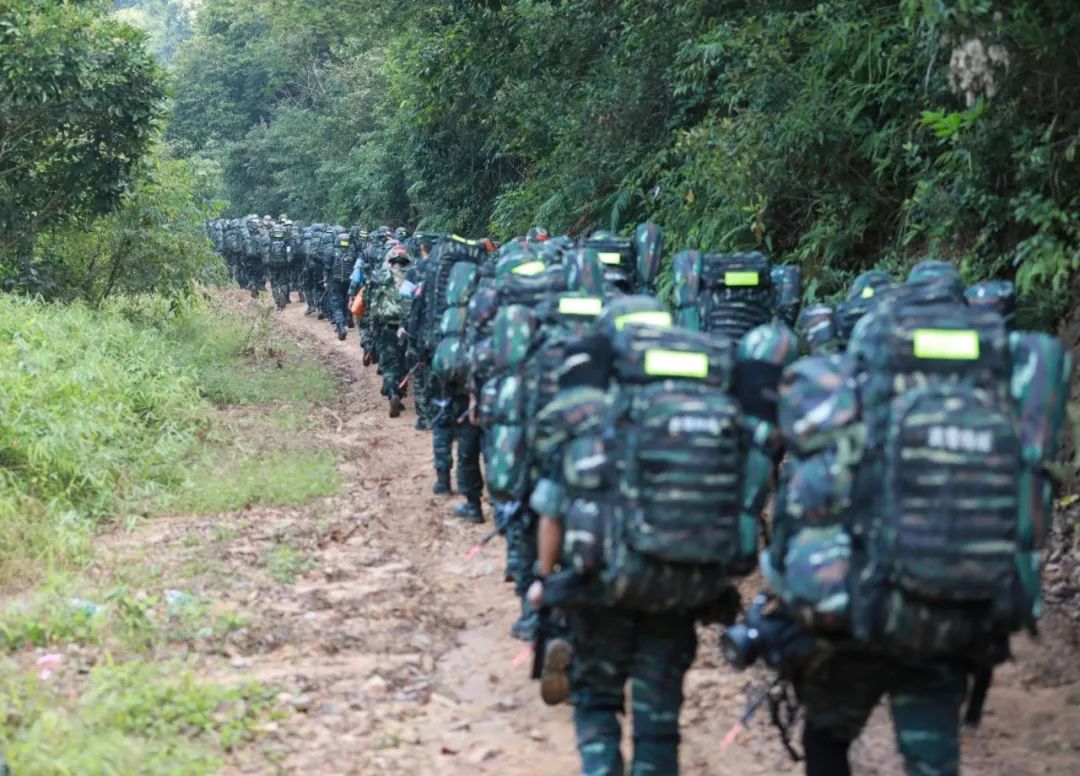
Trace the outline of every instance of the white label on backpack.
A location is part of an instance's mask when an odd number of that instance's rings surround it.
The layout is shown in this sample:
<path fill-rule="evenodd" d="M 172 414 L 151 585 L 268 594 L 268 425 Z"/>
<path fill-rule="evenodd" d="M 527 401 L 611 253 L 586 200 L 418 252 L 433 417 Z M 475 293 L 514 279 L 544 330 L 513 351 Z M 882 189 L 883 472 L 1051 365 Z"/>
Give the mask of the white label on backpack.
<path fill-rule="evenodd" d="M 622 257 L 620 253 L 616 252 L 598 252 L 598 258 L 600 262 L 606 265 L 612 265 L 617 266 L 622 264 Z"/>
<path fill-rule="evenodd" d="M 934 426 L 929 429 L 928 440 L 928 447 L 958 452 L 979 453 L 988 454 L 993 452 L 993 432 L 953 426 Z"/>
<path fill-rule="evenodd" d="M 603 305 L 603 300 L 597 297 L 564 297 L 559 299 L 558 309 L 560 314 L 570 315 L 597 316 L 601 313 Z"/>
<path fill-rule="evenodd" d="M 709 373 L 708 355 L 704 353 L 684 352 L 655 349 L 650 349 L 645 352 L 644 365 L 645 373 L 651 376 L 664 377 L 683 377 L 699 379 L 705 379 Z"/>
<path fill-rule="evenodd" d="M 667 431 L 670 436 L 674 436 L 686 434 L 706 434 L 717 436 L 722 433 L 724 425 L 719 418 L 694 415 L 683 415 L 669 418 Z"/>
<path fill-rule="evenodd" d="M 959 360 L 977 360 L 980 355 L 980 345 L 977 331 L 971 330 L 916 329 L 914 333 L 913 342 L 915 358 L 924 359 Z"/>

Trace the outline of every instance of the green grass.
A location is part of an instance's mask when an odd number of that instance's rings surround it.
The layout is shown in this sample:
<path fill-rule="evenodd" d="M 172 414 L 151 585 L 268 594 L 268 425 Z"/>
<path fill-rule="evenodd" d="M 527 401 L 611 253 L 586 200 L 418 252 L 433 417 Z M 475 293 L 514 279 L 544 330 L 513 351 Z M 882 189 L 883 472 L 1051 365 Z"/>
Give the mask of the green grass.
<path fill-rule="evenodd" d="M 58 675 L 53 682 L 44 682 L 12 665 L 0 665 L 0 714 L 5 720 L 4 749 L 13 772 L 21 774 L 200 774 L 216 772 L 223 766 L 222 754 L 255 737 L 262 726 L 280 715 L 272 707 L 275 692 L 254 682 L 235 688 L 198 681 L 192 669 L 179 662 L 155 664 L 134 660 L 120 664 L 105 662 L 92 668 L 84 683 L 74 694 Z"/>
<path fill-rule="evenodd" d="M 301 433 L 311 406 L 334 396 L 331 373 L 273 334 L 267 315 L 245 316 L 200 300 L 177 309 L 154 297 L 118 301 L 99 311 L 78 304 L 58 305 L 0 294 L 0 587 L 39 575 L 46 569 L 71 567 L 88 560 L 90 541 L 97 525 L 136 513 L 225 511 L 250 504 L 298 504 L 339 487 L 332 457 L 304 446 Z M 276 453 L 278 423 L 294 438 L 285 455 Z M 249 416 L 242 424 L 216 407 L 241 405 Z"/>
<path fill-rule="evenodd" d="M 305 553 L 288 543 L 278 543 L 268 553 L 265 560 L 266 569 L 272 578 L 283 584 L 293 584 L 299 574 L 312 568 L 312 562 Z"/>
<path fill-rule="evenodd" d="M 182 513 L 214 513 L 240 509 L 252 506 L 297 506 L 336 492 L 341 484 L 334 456 L 328 453 L 276 451 L 238 459 L 213 455 L 195 465 L 189 473 L 188 480 L 167 501 L 169 510 Z"/>

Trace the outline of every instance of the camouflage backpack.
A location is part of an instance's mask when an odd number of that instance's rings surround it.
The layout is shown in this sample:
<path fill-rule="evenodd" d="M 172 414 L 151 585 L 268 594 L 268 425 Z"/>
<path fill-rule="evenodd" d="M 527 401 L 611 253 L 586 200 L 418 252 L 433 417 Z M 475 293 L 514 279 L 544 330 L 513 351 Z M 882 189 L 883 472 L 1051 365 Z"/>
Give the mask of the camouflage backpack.
<path fill-rule="evenodd" d="M 289 248 L 288 235 L 284 228 L 277 226 L 270 231 L 270 243 L 268 255 L 268 266 L 276 268 L 280 268 L 288 265 L 290 256 L 288 248 Z"/>
<path fill-rule="evenodd" d="M 805 622 L 851 633 L 863 642 L 909 658 L 964 658 L 991 665 L 1007 656 L 1007 636 L 1023 627 L 1033 627 L 1039 612 L 1039 559 L 1051 503 L 1051 484 L 1046 471 L 1057 451 L 1071 363 L 1059 341 L 1041 334 L 1007 334 L 1000 315 L 956 302 L 920 299 L 905 292 L 861 324 L 845 358 L 810 359 L 789 369 L 782 388 L 781 425 L 797 459 L 785 476 L 785 507 L 793 524 L 782 552 L 770 555 L 771 570 Z"/>
<path fill-rule="evenodd" d="M 649 222 L 638 225 L 633 238 L 619 237 L 604 231 L 598 232 L 581 243 L 578 253 L 585 266 L 594 261 L 600 265 L 607 290 L 619 290 L 624 293 L 634 294 L 647 293 L 654 283 L 659 272 L 664 240 L 663 231 L 655 224 Z"/>
<path fill-rule="evenodd" d="M 403 299 L 399 291 L 398 284 L 392 273 L 387 268 L 380 268 L 372 275 L 367 284 L 365 294 L 370 294 L 370 298 L 366 300 L 366 307 L 373 319 L 387 323 L 396 323 L 401 321 L 406 311 L 407 300 Z"/>
<path fill-rule="evenodd" d="M 447 277 L 445 294 L 443 298 L 443 309 L 438 330 L 440 339 L 432 357 L 432 374 L 446 385 L 452 385 L 462 390 L 466 387 L 470 363 L 470 344 L 465 337 L 468 318 L 468 305 L 475 290 L 478 277 L 478 263 L 464 259 L 453 264 Z"/>
<path fill-rule="evenodd" d="M 697 251 L 683 251 L 673 258 L 674 288 L 677 308 L 676 321 L 679 325 L 697 331 L 718 333 L 737 341 L 751 329 L 772 320 L 777 301 L 772 281 L 772 268 L 761 253 L 720 254 L 707 254 Z"/>
<path fill-rule="evenodd" d="M 522 366 L 532 347 L 537 328 L 536 316 L 531 308 L 521 305 L 509 305 L 498 309 L 492 328 L 491 347 L 493 357 L 492 370 L 495 376 L 485 382 L 480 398 L 479 416 L 481 425 L 487 432 L 485 477 L 492 497 L 500 500 L 521 501 L 524 497 L 527 485 L 527 455 L 528 407 Z"/>
<path fill-rule="evenodd" d="M 573 573 L 586 582 L 583 605 L 610 605 L 648 611 L 695 610 L 710 607 L 730 594 L 732 576 L 748 573 L 755 565 L 757 520 L 742 508 L 749 484 L 743 472 L 747 445 L 742 408 L 733 394 L 736 350 L 729 340 L 678 328 L 664 328 L 627 322 L 611 341 L 611 377 L 616 386 L 602 405 L 606 414 L 599 433 L 577 435 L 568 443 L 563 463 L 568 499 L 564 556 Z M 595 425 L 596 407 L 583 419 Z"/>
<path fill-rule="evenodd" d="M 426 264 L 422 285 L 423 303 L 423 320 L 419 321 L 421 345 L 424 350 L 433 353 L 442 340 L 441 330 L 444 314 L 449 304 L 449 286 L 453 269 L 460 261 L 474 265 L 474 270 L 487 255 L 481 241 L 468 239 L 453 235 L 444 238 L 437 244 Z"/>
<path fill-rule="evenodd" d="M 348 282 L 355 264 L 355 255 L 351 236 L 348 231 L 341 229 L 335 229 L 333 233 L 333 256 L 330 266 L 329 279 L 340 282 Z"/>

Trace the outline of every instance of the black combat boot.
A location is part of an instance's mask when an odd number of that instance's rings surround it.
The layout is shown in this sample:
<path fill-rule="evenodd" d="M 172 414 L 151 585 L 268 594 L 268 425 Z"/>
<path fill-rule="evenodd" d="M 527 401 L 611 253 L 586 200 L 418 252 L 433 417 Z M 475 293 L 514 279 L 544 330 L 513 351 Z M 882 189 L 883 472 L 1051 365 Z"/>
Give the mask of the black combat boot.
<path fill-rule="evenodd" d="M 303 315 L 308 316 L 316 312 L 316 308 L 313 306 L 309 305 L 305 311 Z"/>
<path fill-rule="evenodd" d="M 462 518 L 471 523 L 479 524 L 484 522 L 484 518 L 481 503 L 479 497 L 470 497 L 464 502 L 455 506 L 453 510 L 455 515 Z"/>
<path fill-rule="evenodd" d="M 392 395 L 389 400 L 390 404 L 389 411 L 389 415 L 391 418 L 395 418 L 399 417 L 404 408 L 403 402 L 400 397 L 396 395 Z"/>
<path fill-rule="evenodd" d="M 439 495 L 451 494 L 450 469 L 436 469 L 437 479 L 432 490 L 434 494 Z"/>
<path fill-rule="evenodd" d="M 347 336 L 347 330 L 344 325 L 338 324 L 337 329 L 337 336 L 340 341 L 344 341 Z"/>

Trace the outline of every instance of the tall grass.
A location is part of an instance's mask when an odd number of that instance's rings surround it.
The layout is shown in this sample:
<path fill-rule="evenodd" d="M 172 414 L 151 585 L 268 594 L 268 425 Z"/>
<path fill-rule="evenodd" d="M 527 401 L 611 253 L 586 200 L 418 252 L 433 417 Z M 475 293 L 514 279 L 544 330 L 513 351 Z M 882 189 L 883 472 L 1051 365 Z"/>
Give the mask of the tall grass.
<path fill-rule="evenodd" d="M 81 304 L 57 305 L 0 294 L 0 586 L 37 568 L 70 564 L 84 558 L 95 525 L 121 515 L 135 507 L 151 512 L 185 490 L 192 470 L 205 472 L 215 439 L 221 447 L 224 432 L 214 404 L 288 403 L 329 398 L 333 389 L 328 373 L 299 359 L 269 340 L 269 325 L 198 302 L 179 308 L 151 297 L 114 303 L 97 312 Z M 241 481 L 233 494 L 228 490 L 212 504 L 227 509 L 251 497 Z M 331 460 L 323 462 L 316 496 L 336 486 Z M 257 460 L 244 471 L 258 470 Z M 280 461 L 268 462 L 279 472 Z"/>

